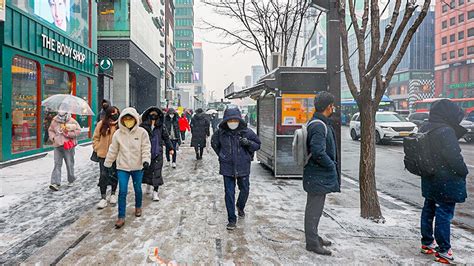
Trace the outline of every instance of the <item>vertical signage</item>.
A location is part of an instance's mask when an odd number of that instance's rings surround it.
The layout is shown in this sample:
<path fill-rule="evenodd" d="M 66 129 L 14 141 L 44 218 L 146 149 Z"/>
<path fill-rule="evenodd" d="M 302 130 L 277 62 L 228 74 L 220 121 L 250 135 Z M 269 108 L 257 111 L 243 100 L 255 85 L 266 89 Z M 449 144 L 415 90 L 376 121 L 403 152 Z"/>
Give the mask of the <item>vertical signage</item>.
<path fill-rule="evenodd" d="M 0 0 L 0 21 L 5 21 L 5 12 L 6 4 L 6 0 Z"/>

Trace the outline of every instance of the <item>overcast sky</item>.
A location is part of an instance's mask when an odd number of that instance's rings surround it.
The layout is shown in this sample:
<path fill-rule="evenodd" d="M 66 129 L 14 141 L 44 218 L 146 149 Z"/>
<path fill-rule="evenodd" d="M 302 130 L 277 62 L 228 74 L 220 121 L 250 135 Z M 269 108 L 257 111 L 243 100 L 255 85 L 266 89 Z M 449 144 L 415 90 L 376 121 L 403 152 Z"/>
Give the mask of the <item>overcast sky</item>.
<path fill-rule="evenodd" d="M 214 31 L 210 31 L 199 29 L 203 27 L 202 18 L 212 23 L 219 23 L 219 25 L 231 28 L 233 24 L 220 16 L 214 14 L 213 10 L 201 3 L 201 0 L 196 0 L 194 8 L 195 16 L 195 42 L 202 42 L 204 55 L 204 82 L 208 92 L 215 91 L 214 96 L 217 99 L 222 98 L 224 89 L 232 82 L 240 86 L 244 85 L 244 77 L 251 74 L 251 65 L 262 65 L 257 53 L 253 52 L 237 53 L 237 47 L 227 48 L 224 46 L 211 43 L 220 40 L 219 32 Z"/>

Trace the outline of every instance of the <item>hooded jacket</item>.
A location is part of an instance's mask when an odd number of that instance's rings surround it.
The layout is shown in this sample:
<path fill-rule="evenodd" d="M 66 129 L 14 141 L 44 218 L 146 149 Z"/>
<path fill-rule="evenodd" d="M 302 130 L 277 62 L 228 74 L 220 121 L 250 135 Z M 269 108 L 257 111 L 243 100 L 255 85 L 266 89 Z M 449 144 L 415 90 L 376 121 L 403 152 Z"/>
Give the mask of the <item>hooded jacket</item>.
<path fill-rule="evenodd" d="M 211 135 L 210 134 L 210 124 L 206 117 L 206 113 L 196 113 L 193 117 L 190 124 L 192 136 L 191 141 L 191 146 L 194 147 L 206 147 L 206 138 Z"/>
<path fill-rule="evenodd" d="M 179 125 L 180 131 L 184 132 L 185 131 L 189 131 L 191 130 L 190 127 L 189 123 L 186 117 L 185 116 L 183 117 L 184 116 L 180 117 L 178 121 Z"/>
<path fill-rule="evenodd" d="M 170 108 L 165 116 L 164 120 L 164 124 L 167 130 L 171 140 L 177 140 L 179 144 L 181 144 L 180 131 L 179 122 L 178 124 L 179 116 L 175 111 L 173 108 Z M 174 118 L 171 118 L 170 114 L 174 114 Z M 174 138 L 170 137 L 174 134 Z M 172 131 L 173 128 L 173 133 Z"/>
<path fill-rule="evenodd" d="M 260 149 L 261 142 L 256 134 L 252 130 L 247 127 L 247 123 L 241 118 L 241 114 L 238 108 L 230 108 L 225 111 L 223 120 L 218 129 L 213 135 L 211 141 L 211 146 L 218 156 L 220 165 L 220 174 L 225 176 L 238 177 L 242 177 L 249 176 L 251 163 L 255 152 Z M 238 119 L 240 123 L 237 129 L 231 131 L 226 122 L 233 119 Z M 245 147 L 240 144 L 240 138 L 247 138 L 250 142 L 250 146 Z"/>
<path fill-rule="evenodd" d="M 151 160 L 151 153 L 150 155 L 151 147 L 149 137 L 147 131 L 139 126 L 139 115 L 134 108 L 129 107 L 124 109 L 120 115 L 119 120 L 119 128 L 115 133 L 112 139 L 112 143 L 109 148 L 104 165 L 106 167 L 112 167 L 113 162 L 116 161 L 117 169 L 129 172 L 134 171 L 142 170 L 145 162 L 150 164 Z M 125 115 L 130 115 L 137 121 L 132 129 L 126 128 L 123 124 L 122 120 Z"/>
<path fill-rule="evenodd" d="M 458 140 L 466 133 L 466 129 L 459 125 L 464 116 L 463 111 L 454 103 L 447 99 L 434 102 L 431 108 L 428 122 L 420 128 L 420 132 L 424 133 L 430 131 L 429 139 L 431 146 L 432 158 L 435 162 L 438 168 L 435 176 L 425 176 L 421 178 L 422 190 L 423 197 L 441 202 L 464 202 L 467 197 L 466 186 L 466 177 L 468 173 L 468 168 L 464 162 Z"/>
<path fill-rule="evenodd" d="M 65 142 L 72 139 L 77 146 L 77 138 L 81 132 L 81 128 L 78 122 L 74 118 L 70 117 L 68 119 L 65 123 L 58 118 L 58 116 L 55 116 L 52 121 L 50 125 L 48 130 L 48 134 L 50 139 L 53 143 L 53 147 L 59 147 L 63 146 Z"/>

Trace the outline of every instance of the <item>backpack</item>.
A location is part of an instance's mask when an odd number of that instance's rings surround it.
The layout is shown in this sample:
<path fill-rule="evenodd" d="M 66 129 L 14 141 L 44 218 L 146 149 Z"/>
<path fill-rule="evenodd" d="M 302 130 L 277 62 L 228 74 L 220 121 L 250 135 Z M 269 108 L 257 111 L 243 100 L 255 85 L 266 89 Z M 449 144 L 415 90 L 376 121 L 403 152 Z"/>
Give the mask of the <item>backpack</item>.
<path fill-rule="evenodd" d="M 431 150 L 431 143 L 429 137 L 430 133 L 441 127 L 437 127 L 432 129 L 427 132 L 414 134 L 413 136 L 405 137 L 403 141 L 404 153 L 404 164 L 406 169 L 411 173 L 418 176 L 432 176 L 436 173 L 437 167 L 433 159 L 433 154 Z"/>
<path fill-rule="evenodd" d="M 325 129 L 325 137 L 327 137 L 328 131 L 327 125 L 323 121 L 319 119 L 315 119 L 306 124 L 302 125 L 300 129 L 295 130 L 292 145 L 292 153 L 294 161 L 296 162 L 298 166 L 304 167 L 307 163 L 311 155 L 308 151 L 307 144 L 307 136 L 308 134 L 307 129 L 311 124 L 315 123 L 319 123 L 323 125 Z"/>

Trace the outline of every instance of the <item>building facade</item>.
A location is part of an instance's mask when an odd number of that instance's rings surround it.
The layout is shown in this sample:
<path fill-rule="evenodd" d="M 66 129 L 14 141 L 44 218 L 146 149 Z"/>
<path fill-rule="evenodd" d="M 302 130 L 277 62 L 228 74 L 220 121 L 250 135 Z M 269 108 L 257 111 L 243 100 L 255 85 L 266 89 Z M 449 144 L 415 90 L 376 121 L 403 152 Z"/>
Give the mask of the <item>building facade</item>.
<path fill-rule="evenodd" d="M 436 24 L 435 43 L 436 47 L 435 58 L 435 81 L 436 84 L 435 97 L 461 98 L 467 98 L 474 97 L 474 2 L 461 0 L 451 1 L 444 1 L 436 0 Z"/>
<path fill-rule="evenodd" d="M 98 2 L 98 48 L 99 58 L 111 58 L 113 62 L 113 71 L 109 73 L 100 73 L 99 80 L 99 93 L 100 99 L 107 99 L 120 108 L 132 106 L 140 112 L 144 111 L 147 107 L 161 104 L 162 93 L 161 89 L 164 83 L 165 49 L 165 28 L 164 22 L 165 8 L 164 1 L 142 1 L 126 0 L 116 1 L 108 0 Z"/>
<path fill-rule="evenodd" d="M 205 97 L 206 93 L 204 83 L 204 55 L 203 50 L 202 43 L 194 43 L 194 50 L 193 48 L 194 56 L 194 74 L 193 79 L 195 86 L 195 108 L 203 108 L 206 106 Z"/>
<path fill-rule="evenodd" d="M 48 1 L 37 1 L 13 0 L 6 3 L 5 17 L 0 22 L 0 97 L 1 114 L 0 123 L 0 161 L 5 161 L 22 158 L 52 149 L 48 134 L 48 129 L 52 119 L 57 114 L 40 106 L 42 101 L 55 94 L 72 94 L 82 98 L 92 106 L 96 106 L 97 98 L 97 72 L 96 65 L 97 59 L 96 30 L 96 0 L 77 0 L 68 2 L 64 5 L 56 6 Z M 94 117 L 77 115 L 76 119 L 81 127 L 80 143 L 91 139 Z"/>
<path fill-rule="evenodd" d="M 166 58 L 165 63 L 165 89 L 164 93 L 167 107 L 172 103 L 174 99 L 175 83 L 176 54 L 176 50 L 174 44 L 174 17 L 175 9 L 174 0 L 165 0 L 165 39 L 165 54 Z"/>
<path fill-rule="evenodd" d="M 253 84 L 251 85 L 255 85 L 260 79 L 261 78 L 265 75 L 265 71 L 263 66 L 259 65 L 254 65 L 256 66 L 251 66 L 251 70 L 252 82 Z"/>

